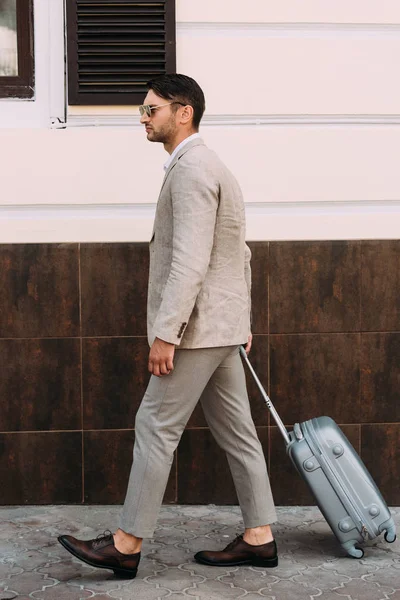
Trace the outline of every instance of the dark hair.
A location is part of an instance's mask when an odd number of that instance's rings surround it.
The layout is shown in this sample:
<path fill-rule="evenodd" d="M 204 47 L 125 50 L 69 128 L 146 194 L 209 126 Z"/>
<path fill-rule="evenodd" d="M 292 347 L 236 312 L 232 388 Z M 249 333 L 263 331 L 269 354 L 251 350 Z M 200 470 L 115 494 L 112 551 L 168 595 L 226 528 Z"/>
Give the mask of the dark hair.
<path fill-rule="evenodd" d="M 164 99 L 176 101 L 185 105 L 189 105 L 193 107 L 193 125 L 195 129 L 198 129 L 202 117 L 205 109 L 205 99 L 203 91 L 195 80 L 188 76 L 181 74 L 164 74 L 147 82 L 147 87 L 155 92 L 159 96 Z"/>

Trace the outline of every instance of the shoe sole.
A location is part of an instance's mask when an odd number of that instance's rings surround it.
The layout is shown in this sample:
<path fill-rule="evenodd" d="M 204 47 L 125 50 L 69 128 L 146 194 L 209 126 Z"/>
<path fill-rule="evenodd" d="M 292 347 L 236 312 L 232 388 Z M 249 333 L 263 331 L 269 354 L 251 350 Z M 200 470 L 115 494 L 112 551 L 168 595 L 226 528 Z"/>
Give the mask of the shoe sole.
<path fill-rule="evenodd" d="M 98 568 L 102 568 L 112 570 L 117 577 L 123 578 L 132 579 L 136 577 L 137 572 L 137 568 L 133 570 L 124 569 L 116 568 L 110 566 L 100 565 L 90 561 L 85 558 L 81 556 L 77 553 L 71 548 L 59 537 L 57 539 L 62 546 L 75 557 L 87 564 L 94 567 Z"/>
<path fill-rule="evenodd" d="M 252 566 L 268 568 L 273 568 L 278 566 L 278 556 L 270 559 L 266 559 L 254 557 L 255 558 L 243 561 L 223 562 L 216 562 L 208 561 L 202 558 L 197 558 L 195 555 L 195 560 L 200 563 L 209 566 L 229 567 L 234 566 Z"/>

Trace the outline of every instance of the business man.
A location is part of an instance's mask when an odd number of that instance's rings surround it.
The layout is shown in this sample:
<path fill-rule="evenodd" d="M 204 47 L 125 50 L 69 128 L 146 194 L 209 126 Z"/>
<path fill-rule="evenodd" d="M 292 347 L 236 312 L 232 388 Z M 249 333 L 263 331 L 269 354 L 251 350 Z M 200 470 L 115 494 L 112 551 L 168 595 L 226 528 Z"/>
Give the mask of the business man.
<path fill-rule="evenodd" d="M 144 104 L 139 109 L 148 140 L 162 143 L 170 156 L 164 166 L 165 175 L 158 201 L 153 232 L 151 237 L 147 324 L 150 349 L 148 367 L 152 376 L 136 417 L 134 458 L 119 529 L 113 534 L 106 532 L 94 540 L 84 541 L 65 535 L 58 539 L 74 556 L 93 566 L 112 569 L 117 576 L 136 577 L 143 538 L 152 538 L 176 448 L 189 417 L 200 400 L 208 425 L 220 447 L 226 452 L 242 512 L 245 532 L 221 551 L 200 551 L 194 557 L 203 564 L 221 566 L 251 565 L 273 567 L 278 564 L 277 551 L 270 525 L 276 518 L 263 452 L 251 416 L 239 346 L 245 342 L 247 353 L 251 348 L 250 317 L 250 251 L 245 242 L 245 212 L 241 191 L 233 176 L 215 153 L 207 148 L 197 132 L 205 107 L 204 95 L 198 84 L 188 76 L 172 73 L 150 81 Z"/>

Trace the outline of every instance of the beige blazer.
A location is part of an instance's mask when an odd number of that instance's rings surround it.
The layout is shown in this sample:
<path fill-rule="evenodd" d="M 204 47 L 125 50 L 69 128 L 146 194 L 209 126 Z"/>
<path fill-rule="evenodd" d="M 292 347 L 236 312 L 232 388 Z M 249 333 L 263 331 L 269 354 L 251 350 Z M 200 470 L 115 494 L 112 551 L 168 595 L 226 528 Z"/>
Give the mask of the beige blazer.
<path fill-rule="evenodd" d="M 149 345 L 156 337 L 184 348 L 200 348 L 233 345 L 245 343 L 250 332 L 250 294 L 251 280 L 250 261 L 251 253 L 245 242 L 245 213 L 242 195 L 237 181 L 213 151 L 207 148 L 202 139 L 198 138 L 188 143 L 179 151 L 166 172 L 158 200 L 152 237 L 150 243 L 150 261 L 147 320 Z"/>

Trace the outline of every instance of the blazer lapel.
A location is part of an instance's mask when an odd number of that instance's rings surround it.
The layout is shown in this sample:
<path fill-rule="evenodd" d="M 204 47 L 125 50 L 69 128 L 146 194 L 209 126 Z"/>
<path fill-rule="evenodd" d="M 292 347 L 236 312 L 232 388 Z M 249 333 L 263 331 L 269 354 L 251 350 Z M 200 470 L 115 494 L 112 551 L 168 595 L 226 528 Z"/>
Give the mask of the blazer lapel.
<path fill-rule="evenodd" d="M 170 173 L 177 163 L 180 158 L 188 151 L 192 148 L 198 145 L 204 145 L 204 141 L 200 138 L 196 138 L 182 147 L 176 155 L 167 170 L 164 177 L 162 185 L 160 190 L 160 194 Z"/>
<path fill-rule="evenodd" d="M 164 177 L 159 194 L 159 197 L 157 203 L 158 204 L 163 188 L 167 180 L 169 175 L 177 163 L 180 158 L 188 151 L 195 146 L 200 145 L 204 145 L 204 141 L 200 138 L 196 138 L 182 147 L 176 155 L 165 173 Z M 155 219 L 154 219 L 152 232 L 150 242 L 153 238 L 155 233 Z"/>

